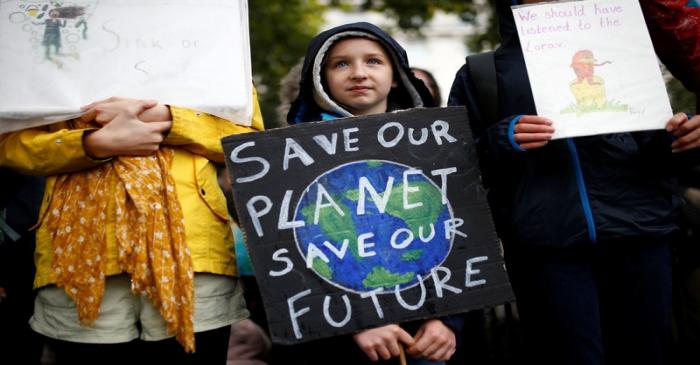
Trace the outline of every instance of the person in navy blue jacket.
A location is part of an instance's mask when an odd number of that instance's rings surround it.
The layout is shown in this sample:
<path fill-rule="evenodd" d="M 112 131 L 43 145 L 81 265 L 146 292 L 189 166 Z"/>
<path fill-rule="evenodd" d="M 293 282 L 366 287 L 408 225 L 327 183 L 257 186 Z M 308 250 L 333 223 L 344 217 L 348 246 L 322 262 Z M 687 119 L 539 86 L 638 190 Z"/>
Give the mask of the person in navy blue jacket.
<path fill-rule="evenodd" d="M 411 108 L 433 106 L 432 96 L 422 81 L 416 78 L 410 69 L 406 53 L 402 47 L 384 31 L 371 24 L 362 22 L 343 25 L 320 33 L 310 42 L 303 66 L 299 94 L 287 115 L 288 124 L 293 124 L 380 113 Z M 394 359 L 399 356 L 400 346 L 405 346 L 409 356 L 413 358 L 411 364 L 422 364 L 423 359 L 429 364 L 449 359 L 456 349 L 456 338 L 461 322 L 460 316 L 437 319 L 431 319 L 400 326 L 392 324 L 359 332 L 351 337 L 355 344 L 345 337 L 311 343 L 312 351 L 306 352 L 304 359 L 295 359 L 294 363 L 317 363 L 312 357 L 321 358 L 319 363 L 358 364 L 374 361 Z M 365 354 L 359 358 L 353 356 L 358 348 Z"/>
<path fill-rule="evenodd" d="M 662 364 L 667 361 L 671 305 L 671 260 L 669 242 L 677 229 L 676 220 L 681 201 L 677 195 L 673 166 L 681 159 L 697 157 L 697 153 L 682 152 L 700 146 L 700 117 L 689 118 L 684 114 L 677 114 L 668 122 L 666 130 L 611 134 L 556 140 L 550 140 L 554 130 L 551 120 L 537 116 L 524 60 L 510 7 L 518 1 L 497 0 L 497 8 L 502 43 L 494 54 L 498 92 L 497 120 L 489 120 L 481 114 L 476 91 L 466 65 L 457 73 L 449 98 L 448 105 L 467 105 L 471 129 L 477 141 L 482 171 L 498 233 L 504 244 L 506 264 L 516 297 L 525 339 L 524 349 L 530 360 L 540 364 Z"/>

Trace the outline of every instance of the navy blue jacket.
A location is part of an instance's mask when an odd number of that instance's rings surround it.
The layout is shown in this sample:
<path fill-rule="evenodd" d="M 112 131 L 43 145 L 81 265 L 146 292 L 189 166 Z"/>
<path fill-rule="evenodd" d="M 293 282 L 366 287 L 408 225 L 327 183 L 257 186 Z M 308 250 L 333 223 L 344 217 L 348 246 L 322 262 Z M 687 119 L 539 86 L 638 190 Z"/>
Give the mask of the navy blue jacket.
<path fill-rule="evenodd" d="M 524 60 L 508 1 L 497 0 L 502 45 L 494 53 L 498 86 L 498 120 L 484 120 L 480 115 L 475 91 L 465 64 L 457 74 L 449 98 L 448 105 L 466 105 L 469 113 L 470 125 L 477 141 L 485 184 L 489 190 L 489 198 L 499 234 L 507 245 L 559 246 L 584 245 L 597 241 L 640 238 L 651 239 L 667 236 L 676 230 L 676 215 L 682 201 L 677 197 L 670 145 L 672 136 L 663 130 L 628 133 L 619 133 L 550 141 L 545 147 L 527 151 L 522 150 L 513 140 L 511 126 L 518 115 L 537 115 Z"/>

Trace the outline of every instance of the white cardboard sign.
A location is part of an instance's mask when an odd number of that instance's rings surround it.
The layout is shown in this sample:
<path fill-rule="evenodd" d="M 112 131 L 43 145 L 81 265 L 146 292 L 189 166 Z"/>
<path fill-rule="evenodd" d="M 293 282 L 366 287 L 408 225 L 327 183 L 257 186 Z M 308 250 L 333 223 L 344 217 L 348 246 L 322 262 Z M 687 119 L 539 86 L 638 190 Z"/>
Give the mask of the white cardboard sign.
<path fill-rule="evenodd" d="M 69 119 L 79 114 L 79 106 L 114 96 L 147 99 L 204 111 L 241 124 L 249 125 L 252 117 L 252 84 L 246 0 L 95 0 L 47 1 L 0 0 L 0 133 Z"/>
<path fill-rule="evenodd" d="M 661 129 L 672 115 L 671 107 L 660 70 L 639 4 L 636 0 L 584 0 L 584 1 L 550 2 L 518 6 L 512 9 L 526 64 L 538 115 L 550 118 L 554 123 L 556 138 L 640 130 Z"/>

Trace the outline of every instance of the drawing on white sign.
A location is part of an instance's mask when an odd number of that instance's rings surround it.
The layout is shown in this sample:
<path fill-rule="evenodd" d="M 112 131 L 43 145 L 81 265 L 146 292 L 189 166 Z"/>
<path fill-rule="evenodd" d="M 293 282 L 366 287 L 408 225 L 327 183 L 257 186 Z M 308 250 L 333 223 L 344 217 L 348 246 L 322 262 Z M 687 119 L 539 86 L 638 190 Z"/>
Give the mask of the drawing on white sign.
<path fill-rule="evenodd" d="M 558 138 L 640 130 L 661 129 L 672 115 L 662 76 L 638 2 L 634 0 L 591 0 L 578 1 L 550 2 L 516 6 L 512 8 L 538 115 L 552 119 L 556 131 L 553 138 Z"/>
<path fill-rule="evenodd" d="M 80 106 L 113 96 L 155 100 L 163 103 L 196 109 L 245 125 L 249 124 L 252 116 L 252 82 L 248 33 L 247 4 L 246 0 L 154 0 L 146 2 L 134 0 L 98 0 L 48 1 L 0 0 L 0 80 L 0 133 L 65 120 L 79 115 Z"/>
<path fill-rule="evenodd" d="M 569 82 L 569 88 L 576 101 L 570 104 L 561 111 L 562 114 L 573 113 L 579 117 L 587 113 L 600 112 L 629 112 L 629 106 L 616 100 L 608 99 L 606 93 L 605 80 L 600 76 L 595 74 L 595 69 L 602 66 L 613 63 L 609 61 L 598 62 L 591 50 L 580 50 L 574 54 L 570 65 L 575 75 L 575 79 Z M 616 73 L 615 77 L 625 77 Z"/>
<path fill-rule="evenodd" d="M 28 4 L 24 3 L 17 4 L 17 11 L 13 12 L 8 15 L 9 22 L 22 29 L 29 47 L 35 50 L 40 58 L 35 59 L 35 63 L 45 60 L 53 63 L 56 67 L 61 68 L 66 59 L 79 60 L 78 45 L 82 40 L 87 40 L 89 17 L 88 8 L 93 8 L 94 2 L 81 5 L 63 5 L 59 2 L 53 1 L 45 1 Z"/>

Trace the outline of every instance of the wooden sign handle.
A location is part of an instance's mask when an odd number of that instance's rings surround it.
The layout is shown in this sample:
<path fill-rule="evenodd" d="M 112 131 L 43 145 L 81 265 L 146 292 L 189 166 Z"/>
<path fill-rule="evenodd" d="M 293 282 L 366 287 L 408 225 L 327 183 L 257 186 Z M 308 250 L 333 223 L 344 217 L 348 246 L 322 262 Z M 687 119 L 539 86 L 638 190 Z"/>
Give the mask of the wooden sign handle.
<path fill-rule="evenodd" d="M 399 358 L 400 361 L 400 365 L 407 365 L 407 362 L 403 344 L 399 344 L 400 351 Z"/>

